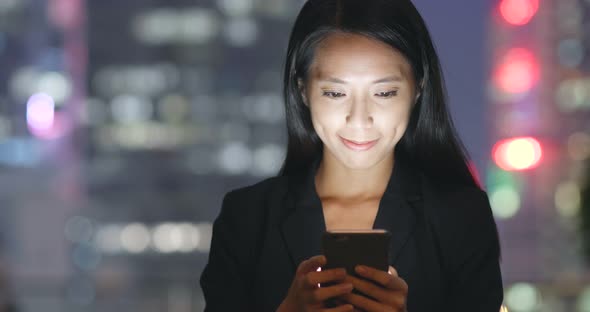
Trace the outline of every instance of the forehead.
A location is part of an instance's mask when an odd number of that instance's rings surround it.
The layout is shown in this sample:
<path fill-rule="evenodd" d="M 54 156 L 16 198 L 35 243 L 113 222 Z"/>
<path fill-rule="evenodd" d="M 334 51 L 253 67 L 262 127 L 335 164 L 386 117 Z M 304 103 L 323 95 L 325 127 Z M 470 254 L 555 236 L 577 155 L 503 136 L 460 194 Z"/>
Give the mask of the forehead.
<path fill-rule="evenodd" d="M 338 76 L 343 78 L 357 75 L 370 76 L 379 76 L 395 74 L 407 79 L 412 77 L 411 66 L 404 56 L 397 50 L 390 46 L 377 40 L 356 34 L 335 33 L 329 35 L 320 43 L 316 49 L 311 69 L 314 77 L 324 77 L 330 75 Z"/>

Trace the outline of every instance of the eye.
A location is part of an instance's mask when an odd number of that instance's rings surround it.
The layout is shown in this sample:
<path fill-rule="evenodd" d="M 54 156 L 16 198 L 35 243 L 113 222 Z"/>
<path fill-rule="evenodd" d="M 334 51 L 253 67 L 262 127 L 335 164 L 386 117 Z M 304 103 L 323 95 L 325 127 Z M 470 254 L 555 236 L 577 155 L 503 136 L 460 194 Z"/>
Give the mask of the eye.
<path fill-rule="evenodd" d="M 398 91 L 396 90 L 391 90 L 393 91 L 383 92 L 378 92 L 376 95 L 380 97 L 389 98 L 389 97 L 396 96 Z"/>
<path fill-rule="evenodd" d="M 324 91 L 323 93 L 323 97 L 324 96 L 332 98 L 337 98 L 345 96 L 345 94 L 343 93 L 332 91 Z"/>

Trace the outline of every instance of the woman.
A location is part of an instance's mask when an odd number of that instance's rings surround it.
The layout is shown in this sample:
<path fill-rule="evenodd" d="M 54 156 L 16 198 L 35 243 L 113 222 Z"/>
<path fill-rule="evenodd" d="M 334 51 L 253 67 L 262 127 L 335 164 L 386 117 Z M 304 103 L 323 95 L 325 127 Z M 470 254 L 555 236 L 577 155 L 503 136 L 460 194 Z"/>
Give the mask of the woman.
<path fill-rule="evenodd" d="M 296 21 L 290 39 L 285 70 L 285 98 L 288 134 L 287 156 L 280 175 L 251 186 L 230 192 L 225 196 L 220 214 L 215 222 L 209 261 L 200 279 L 209 311 L 453 311 L 499 312 L 503 296 L 499 259 L 500 251 L 496 228 L 486 194 L 479 187 L 469 171 L 464 150 L 456 135 L 445 104 L 445 94 L 439 62 L 424 22 L 410 0 L 309 0 L 303 7 Z M 371 282 L 348 275 L 341 269 L 318 271 L 327 261 L 320 253 L 320 237 L 325 230 L 387 228 L 392 234 L 390 249 L 390 272 L 384 272 L 365 267 L 357 267 L 357 273 Z M 341 304 L 334 308 L 327 308 L 324 301 L 337 298 Z M 335 283 L 328 287 L 318 287 L 318 283 Z"/>

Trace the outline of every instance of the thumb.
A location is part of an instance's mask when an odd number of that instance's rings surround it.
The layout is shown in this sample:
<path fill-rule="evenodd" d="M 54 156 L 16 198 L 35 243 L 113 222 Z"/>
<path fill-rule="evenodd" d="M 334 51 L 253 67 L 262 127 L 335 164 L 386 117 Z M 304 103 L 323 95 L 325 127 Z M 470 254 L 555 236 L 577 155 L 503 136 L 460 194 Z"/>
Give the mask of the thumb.
<path fill-rule="evenodd" d="M 297 270 L 297 274 L 305 274 L 313 271 L 317 271 L 318 268 L 325 265 L 327 261 L 324 255 L 319 255 L 315 256 L 303 261 L 299 266 Z"/>

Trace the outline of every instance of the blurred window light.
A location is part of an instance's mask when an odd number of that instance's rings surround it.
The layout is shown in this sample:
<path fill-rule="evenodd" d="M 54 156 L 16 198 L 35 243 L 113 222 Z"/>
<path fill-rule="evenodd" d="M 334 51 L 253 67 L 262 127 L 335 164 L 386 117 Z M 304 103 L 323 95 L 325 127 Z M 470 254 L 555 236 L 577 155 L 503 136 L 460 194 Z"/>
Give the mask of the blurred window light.
<path fill-rule="evenodd" d="M 138 39 L 148 44 L 152 44 L 157 45 L 169 42 L 174 38 L 175 38 L 178 31 L 177 12 L 171 9 L 156 9 L 156 10 L 145 12 L 136 17 L 133 24 L 133 30 Z"/>
<path fill-rule="evenodd" d="M 200 236 L 199 245 L 198 243 L 197 249 L 198 251 L 203 252 L 209 252 L 210 248 L 211 241 L 212 235 L 212 230 L 213 226 L 212 224 L 208 222 L 203 222 L 205 223 L 200 223 L 196 225 L 199 230 Z"/>
<path fill-rule="evenodd" d="M 121 233 L 123 229 L 122 225 L 109 224 L 99 228 L 94 238 L 94 242 L 97 247 L 102 251 L 108 253 L 117 253 L 122 250 L 121 241 Z"/>
<path fill-rule="evenodd" d="M 290 0 L 255 0 L 256 11 L 262 15 L 266 15 L 271 17 L 276 18 L 287 20 L 291 17 L 293 10 L 298 9 L 295 7 L 297 3 Z"/>
<path fill-rule="evenodd" d="M 106 97 L 110 97 L 125 94 L 136 94 L 146 96 L 153 96 L 158 95 L 168 89 L 174 88 L 179 83 L 179 75 L 178 70 L 175 66 L 168 64 L 155 64 L 153 65 L 129 66 L 107 67 L 99 69 L 92 78 L 92 86 L 99 95 Z"/>
<path fill-rule="evenodd" d="M 579 185 L 577 183 L 570 181 L 559 183 L 556 189 L 555 196 L 555 203 L 558 213 L 562 216 L 567 218 L 576 217 L 579 213 L 581 201 L 581 193 Z"/>
<path fill-rule="evenodd" d="M 250 167 L 252 164 L 252 153 L 248 146 L 243 142 L 230 142 L 223 145 L 219 153 L 218 161 L 219 160 L 218 166 L 224 173 L 236 175 L 243 174 L 250 169 Z"/>
<path fill-rule="evenodd" d="M 506 53 L 501 59 L 494 72 L 493 78 L 496 86 L 502 91 L 508 93 L 524 93 L 530 91 L 539 79 L 540 71 L 535 55 L 526 49 L 520 48 L 513 48 Z"/>
<path fill-rule="evenodd" d="M 527 283 L 516 283 L 507 290 L 505 302 L 512 312 L 530 312 L 537 311 L 541 303 L 541 296 L 538 290 L 534 285 Z"/>
<path fill-rule="evenodd" d="M 590 155 L 590 135 L 584 132 L 576 132 L 569 136 L 567 143 L 567 147 L 569 155 L 573 160 L 580 161 L 586 160 Z"/>
<path fill-rule="evenodd" d="M 155 249 L 159 252 L 164 253 L 170 253 L 175 252 L 180 244 L 182 238 L 181 238 L 178 230 L 175 224 L 171 223 L 162 223 L 154 228 L 152 233 L 153 237 L 152 241 Z"/>
<path fill-rule="evenodd" d="M 183 95 L 177 94 L 168 94 L 159 100 L 157 106 L 159 115 L 163 121 L 170 123 L 179 123 L 187 119 L 189 111 L 189 104 L 187 99 Z"/>
<path fill-rule="evenodd" d="M 123 125 L 105 126 L 100 128 L 98 138 L 99 144 L 104 147 L 111 147 L 116 146 L 128 149 L 174 149 L 180 146 L 190 145 L 195 143 L 195 128 L 191 125 L 180 125 L 176 126 L 168 125 L 156 122 L 146 122 L 129 125 Z"/>
<path fill-rule="evenodd" d="M 513 25 L 525 25 L 534 17 L 538 10 L 539 6 L 539 0 L 502 0 L 499 7 L 502 17 L 509 23 Z"/>
<path fill-rule="evenodd" d="M 244 47 L 253 45 L 257 39 L 259 35 L 259 28 L 255 20 L 251 18 L 243 17 L 237 18 L 232 18 L 227 21 L 225 25 L 224 32 L 225 37 L 229 44 L 233 45 L 237 47 Z"/>
<path fill-rule="evenodd" d="M 266 144 L 256 149 L 253 153 L 253 165 L 251 171 L 252 174 L 256 176 L 269 176 L 278 174 L 283 162 L 285 155 L 285 148 L 276 144 Z"/>
<path fill-rule="evenodd" d="M 43 150 L 40 142 L 31 138 L 10 138 L 0 143 L 0 164 L 17 167 L 33 167 L 38 165 L 42 160 L 42 154 Z"/>
<path fill-rule="evenodd" d="M 55 72 L 48 72 L 40 74 L 38 81 L 37 91 L 47 94 L 52 97 L 57 105 L 63 104 L 65 100 L 69 97 L 72 91 L 72 86 L 69 80 L 63 73 Z"/>
<path fill-rule="evenodd" d="M 178 230 L 180 233 L 182 238 L 180 243 L 178 247 L 178 251 L 186 253 L 191 252 L 197 249 L 200 244 L 201 236 L 199 229 L 196 225 L 188 223 L 183 223 L 178 225 Z"/>
<path fill-rule="evenodd" d="M 520 196 L 517 191 L 513 188 L 509 186 L 499 186 L 491 192 L 490 197 L 490 203 L 494 216 L 503 219 L 507 219 L 513 217 L 517 213 L 520 208 Z"/>
<path fill-rule="evenodd" d="M 565 113 L 573 112 L 582 109 L 590 109 L 590 79 L 569 79 L 561 82 L 558 86 L 556 92 L 556 100 L 558 108 Z"/>
<path fill-rule="evenodd" d="M 583 44 L 580 39 L 574 38 L 560 40 L 558 46 L 558 59 L 560 64 L 566 67 L 572 68 L 576 68 L 580 66 L 584 59 L 586 52 Z"/>
<path fill-rule="evenodd" d="M 152 117 L 154 108 L 152 102 L 147 98 L 135 95 L 125 94 L 123 95 L 119 95 L 112 99 L 111 104 L 111 111 L 113 119 L 114 120 L 122 124 L 130 124 L 148 121 Z"/>
<path fill-rule="evenodd" d="M 183 11 L 178 20 L 179 26 L 179 31 L 177 34 L 178 41 L 182 43 L 199 44 L 203 44 L 208 42 L 215 38 L 219 32 L 219 19 L 213 11 L 199 8 L 194 8 L 192 9 L 188 9 Z"/>
<path fill-rule="evenodd" d="M 151 11 L 145 12 L 137 17 L 133 24 L 133 31 L 138 39 L 148 44 L 157 45 L 179 43 L 201 44 L 206 43 L 213 39 L 219 33 L 219 23 L 218 18 L 214 11 L 202 8 L 186 8 L 181 11 L 169 9 L 158 9 Z"/>
<path fill-rule="evenodd" d="M 493 149 L 492 155 L 495 162 L 498 166 L 504 170 L 510 171 L 517 170 L 527 170 L 537 167 L 541 161 L 543 156 L 540 143 L 536 139 L 529 137 L 519 137 L 502 140 L 496 143 Z"/>
<path fill-rule="evenodd" d="M 218 7 L 220 8 L 223 13 L 229 16 L 240 16 L 247 15 L 251 13 L 254 7 L 254 0 L 217 0 Z"/>
<path fill-rule="evenodd" d="M 73 216 L 66 221 L 64 232 L 66 238 L 70 241 L 76 243 L 85 243 L 90 242 L 94 231 L 93 224 L 88 218 L 80 216 Z"/>
<path fill-rule="evenodd" d="M 148 247 L 150 243 L 150 233 L 148 229 L 144 224 L 138 223 L 133 223 L 125 226 L 121 232 L 121 246 L 127 251 L 131 253 L 140 253 L 145 251 Z"/>

